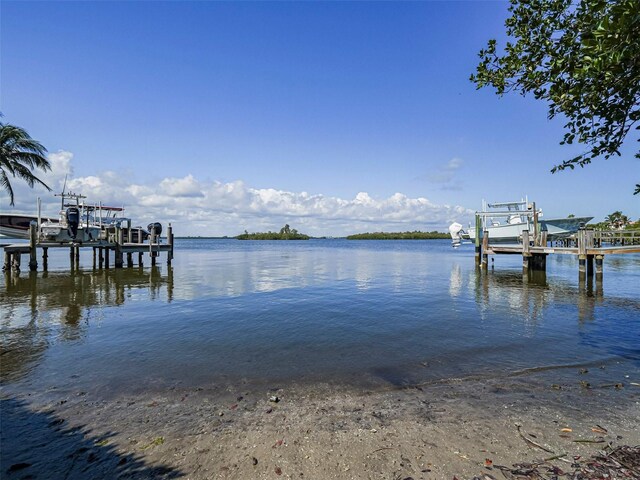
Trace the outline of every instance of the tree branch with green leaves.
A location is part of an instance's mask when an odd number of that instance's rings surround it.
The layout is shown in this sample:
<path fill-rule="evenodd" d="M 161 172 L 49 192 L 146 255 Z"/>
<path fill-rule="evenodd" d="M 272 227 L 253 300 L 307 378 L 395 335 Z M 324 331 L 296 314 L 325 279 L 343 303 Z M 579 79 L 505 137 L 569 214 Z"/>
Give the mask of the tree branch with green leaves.
<path fill-rule="evenodd" d="M 548 115 L 550 119 L 562 114 L 566 118 L 565 131 L 561 144 L 582 144 L 587 148 L 584 152 L 553 167 L 552 173 L 579 166 L 583 167 L 600 157 L 605 159 L 621 155 L 620 150 L 630 130 L 639 130 L 640 112 L 640 2 L 635 0 L 556 0 L 511 0 L 509 11 L 512 15 L 505 21 L 506 31 L 509 38 L 502 53 L 498 53 L 497 40 L 489 40 L 487 47 L 479 52 L 480 62 L 471 78 L 478 88 L 492 86 L 500 96 L 511 91 L 548 102 Z M 634 194 L 640 193 L 640 184 L 636 184 Z M 640 149 L 634 155 L 640 159 Z"/>

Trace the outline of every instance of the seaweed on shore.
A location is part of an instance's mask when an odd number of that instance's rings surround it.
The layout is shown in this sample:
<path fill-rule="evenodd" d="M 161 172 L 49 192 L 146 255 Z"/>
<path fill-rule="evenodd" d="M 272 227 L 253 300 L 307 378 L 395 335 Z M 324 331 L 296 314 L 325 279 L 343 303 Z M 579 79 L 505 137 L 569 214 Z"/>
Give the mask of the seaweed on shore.
<path fill-rule="evenodd" d="M 563 459 L 563 455 L 556 456 L 534 463 L 523 462 L 514 464 L 510 467 L 494 465 L 490 468 L 499 470 L 507 480 L 558 480 L 562 479 L 579 480 L 624 479 L 640 479 L 640 446 L 622 446 L 614 447 L 607 445 L 604 450 L 593 454 L 590 458 L 574 457 L 573 461 Z M 567 467 L 562 468 L 550 463 L 554 460 L 563 460 L 569 463 Z M 476 480 L 495 479 L 495 477 L 486 473 L 472 478 Z"/>

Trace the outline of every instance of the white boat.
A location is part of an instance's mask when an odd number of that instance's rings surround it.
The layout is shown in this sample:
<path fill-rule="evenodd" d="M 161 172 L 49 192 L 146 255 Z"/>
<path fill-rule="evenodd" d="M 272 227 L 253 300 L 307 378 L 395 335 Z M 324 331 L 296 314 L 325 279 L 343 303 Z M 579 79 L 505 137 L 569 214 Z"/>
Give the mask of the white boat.
<path fill-rule="evenodd" d="M 580 227 L 584 227 L 590 221 L 595 217 L 566 217 L 568 218 L 544 219 L 540 221 L 543 231 L 546 229 L 549 240 L 553 240 L 565 238 L 577 232 Z"/>
<path fill-rule="evenodd" d="M 121 228 L 125 239 L 129 238 L 129 229 L 131 229 L 131 241 L 134 243 L 140 243 L 146 240 L 149 236 L 149 232 L 150 226 L 145 229 L 139 226 L 132 226 L 131 219 L 122 215 L 125 209 L 122 207 L 106 206 L 98 203 L 98 205 L 83 205 L 83 211 L 82 222 L 87 224 L 99 226 L 102 231 L 102 238 L 107 239 L 110 234 L 115 234 L 116 228 Z"/>
<path fill-rule="evenodd" d="M 89 220 L 84 213 L 84 205 L 79 202 L 86 196 L 70 193 L 55 194 L 62 197 L 62 203 L 58 221 L 44 221 L 40 223 L 39 232 L 39 237 L 40 241 L 62 243 L 77 243 L 98 242 L 103 238 L 102 234 L 102 228 Z M 65 203 L 65 199 L 75 200 L 75 204 Z"/>
<path fill-rule="evenodd" d="M 130 238 L 132 243 L 141 243 L 147 240 L 152 228 L 156 235 L 160 235 L 162 230 L 161 224 L 155 222 L 144 228 L 140 226 L 133 226 L 130 218 L 122 216 L 125 207 L 118 207 L 98 205 L 87 205 L 79 201 L 86 196 L 70 193 L 55 194 L 63 199 L 58 218 L 44 217 L 37 215 L 5 213 L 0 214 L 0 236 L 13 238 L 28 239 L 29 235 L 30 224 L 35 222 L 38 226 L 38 237 L 40 241 L 62 243 L 75 242 L 79 243 L 109 241 L 111 235 L 115 233 L 117 228 L 121 228 L 125 241 Z M 38 212 L 40 212 L 40 202 L 38 198 Z M 65 203 L 66 200 L 72 200 L 72 203 Z"/>
<path fill-rule="evenodd" d="M 6 213 L 2 213 L 0 216 L 0 235 L 5 237 L 25 239 L 29 239 L 29 229 L 32 222 L 38 223 L 38 216 L 36 215 Z M 49 218 L 44 218 L 43 221 L 53 222 L 57 222 L 57 219 Z"/>
<path fill-rule="evenodd" d="M 531 203 L 525 198 L 524 200 L 512 202 L 484 203 L 482 211 L 476 212 L 481 222 L 479 226 L 480 238 L 486 230 L 492 243 L 522 243 L 522 232 L 527 230 L 533 239 L 534 234 L 546 231 L 548 241 L 565 238 L 577 232 L 579 228 L 587 224 L 594 217 L 572 217 L 549 219 L 543 219 L 542 210 L 535 208 L 535 203 Z M 475 241 L 477 228 L 470 225 L 468 232 L 470 240 Z M 464 233 L 459 235 L 464 239 Z M 451 239 L 455 242 L 453 234 Z"/>

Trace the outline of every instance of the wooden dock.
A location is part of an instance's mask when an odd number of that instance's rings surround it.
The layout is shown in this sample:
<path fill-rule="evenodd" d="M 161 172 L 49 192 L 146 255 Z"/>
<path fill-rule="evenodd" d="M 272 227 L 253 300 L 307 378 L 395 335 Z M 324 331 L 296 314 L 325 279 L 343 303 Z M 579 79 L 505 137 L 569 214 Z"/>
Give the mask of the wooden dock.
<path fill-rule="evenodd" d="M 514 255 L 522 255 L 523 263 L 523 270 L 546 271 L 546 257 L 551 254 L 572 255 L 577 256 L 579 261 L 579 278 L 590 277 L 595 273 L 597 279 L 601 280 L 603 273 L 603 260 L 605 255 L 636 253 L 640 253 L 640 232 L 628 231 L 599 231 L 585 228 L 579 230 L 574 236 L 555 243 L 561 243 L 554 246 L 552 242 L 548 242 L 546 232 L 542 232 L 530 236 L 527 230 L 523 230 L 521 244 L 492 244 L 488 230 L 483 232 L 482 241 L 476 234 L 476 264 L 482 268 L 487 268 L 489 255 L 509 254 Z"/>
<path fill-rule="evenodd" d="M 148 254 L 154 267 L 161 252 L 166 252 L 167 262 L 170 265 L 174 255 L 174 237 L 171 225 L 169 224 L 165 243 L 161 243 L 161 237 L 152 230 L 147 241 L 136 243 L 132 242 L 132 232 L 130 228 L 126 239 L 121 228 L 116 228 L 107 234 L 105 239 L 83 243 L 55 242 L 45 242 L 39 241 L 37 233 L 37 225 L 31 224 L 29 243 L 2 244 L 4 252 L 3 272 L 20 272 L 22 254 L 29 256 L 29 271 L 38 271 L 38 250 L 42 255 L 42 266 L 45 272 L 48 268 L 48 253 L 49 249 L 65 248 L 69 250 L 70 265 L 71 269 L 78 268 L 81 249 L 91 248 L 93 252 L 93 268 L 110 268 L 110 257 L 113 257 L 114 268 L 122 268 L 125 264 L 125 257 L 127 267 L 134 267 L 134 254 L 137 254 L 137 265 L 143 265 L 143 254 Z M 140 231 L 137 238 L 141 238 Z"/>

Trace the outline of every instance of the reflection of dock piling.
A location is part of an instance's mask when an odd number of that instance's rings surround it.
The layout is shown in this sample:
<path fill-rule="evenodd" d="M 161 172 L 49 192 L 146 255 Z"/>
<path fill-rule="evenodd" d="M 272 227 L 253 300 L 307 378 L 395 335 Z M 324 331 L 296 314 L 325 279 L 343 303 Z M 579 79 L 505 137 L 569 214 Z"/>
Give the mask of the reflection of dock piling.
<path fill-rule="evenodd" d="M 93 268 L 96 268 L 96 256 L 99 269 L 109 269 L 111 252 L 113 252 L 113 258 L 115 268 L 122 268 L 124 264 L 124 254 L 126 254 L 127 262 L 127 267 L 134 267 L 133 254 L 138 252 L 138 265 L 143 266 L 143 254 L 148 252 L 151 260 L 151 265 L 155 266 L 161 251 L 166 253 L 167 262 L 170 266 L 173 256 L 174 237 L 171 225 L 169 224 L 165 243 L 161 243 L 161 237 L 153 229 L 147 241 L 142 241 L 142 231 L 138 230 L 137 243 L 133 242 L 132 229 L 128 228 L 128 234 L 125 242 L 123 229 L 119 227 L 115 228 L 115 232 L 109 232 L 107 239 L 83 243 L 69 243 L 39 242 L 37 232 L 37 224 L 31 223 L 29 234 L 29 244 L 14 244 L 4 245 L 4 271 L 20 271 L 22 254 L 29 255 L 29 271 L 36 271 L 38 267 L 37 254 L 40 248 L 42 252 L 42 265 L 44 270 L 48 270 L 48 248 L 69 248 L 70 266 L 72 270 L 79 268 L 80 250 L 84 248 L 93 248 Z"/>
<path fill-rule="evenodd" d="M 581 228 L 573 237 L 563 241 L 561 246 L 552 246 L 547 240 L 547 232 L 536 232 L 531 236 L 528 230 L 522 230 L 521 244 L 492 244 L 489 232 L 485 229 L 480 242 L 480 236 L 476 234 L 476 253 L 475 260 L 478 267 L 487 268 L 489 255 L 510 254 L 522 255 L 523 261 L 523 271 L 546 271 L 546 257 L 551 254 L 574 255 L 578 257 L 578 265 L 579 279 L 582 283 L 587 277 L 591 279 L 595 275 L 596 281 L 601 281 L 603 274 L 603 260 L 605 255 L 632 253 L 640 253 L 640 240 L 634 232 L 616 231 L 596 231 L 592 229 Z"/>

